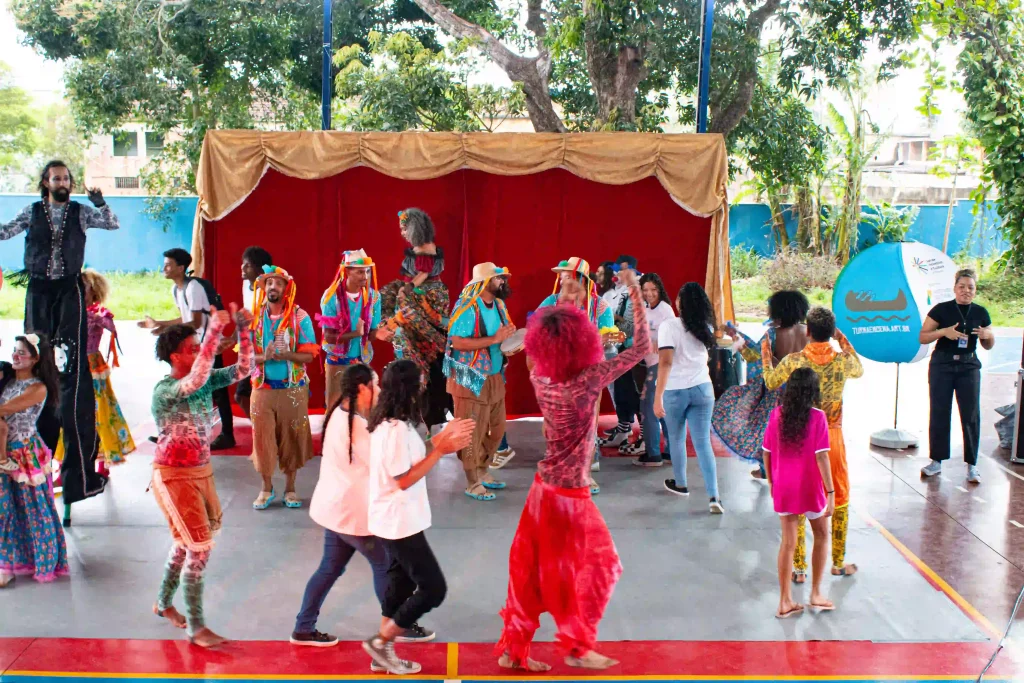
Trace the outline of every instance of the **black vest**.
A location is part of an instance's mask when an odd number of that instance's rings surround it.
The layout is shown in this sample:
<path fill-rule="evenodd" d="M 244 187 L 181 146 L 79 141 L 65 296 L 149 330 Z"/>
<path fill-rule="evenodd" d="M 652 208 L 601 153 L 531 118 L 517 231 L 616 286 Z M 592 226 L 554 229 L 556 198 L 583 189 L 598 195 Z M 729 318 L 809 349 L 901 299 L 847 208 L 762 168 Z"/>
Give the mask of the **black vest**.
<path fill-rule="evenodd" d="M 45 204 L 41 201 L 32 205 L 31 223 L 26 237 L 25 256 L 25 268 L 32 277 L 47 278 L 52 250 L 53 235 L 46 213 Z M 64 277 L 77 276 L 83 268 L 86 237 L 80 222 L 80 203 L 71 200 L 65 207 L 66 215 L 63 222 L 63 229 L 61 236 L 60 254 L 63 261 Z"/>

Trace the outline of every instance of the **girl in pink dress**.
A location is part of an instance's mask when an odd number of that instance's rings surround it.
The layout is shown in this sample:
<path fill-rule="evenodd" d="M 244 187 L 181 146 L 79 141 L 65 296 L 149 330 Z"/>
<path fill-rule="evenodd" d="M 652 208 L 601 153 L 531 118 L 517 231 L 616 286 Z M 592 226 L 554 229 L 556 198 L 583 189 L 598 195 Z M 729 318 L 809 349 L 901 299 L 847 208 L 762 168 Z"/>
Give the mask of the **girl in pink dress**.
<path fill-rule="evenodd" d="M 794 371 L 785 388 L 780 405 L 771 412 L 763 442 L 764 465 L 776 512 L 780 515 L 782 538 L 778 559 L 780 601 L 776 617 L 782 619 L 802 613 L 804 606 L 793 601 L 790 580 L 793 569 L 793 553 L 796 547 L 798 515 L 805 515 L 810 522 L 814 538 L 812 558 L 812 585 L 810 607 L 825 611 L 834 609 L 834 605 L 821 593 L 821 584 L 829 553 L 829 517 L 833 514 L 835 502 L 829 457 L 829 437 L 827 417 L 818 407 L 820 400 L 820 382 L 816 373 L 807 367 Z"/>

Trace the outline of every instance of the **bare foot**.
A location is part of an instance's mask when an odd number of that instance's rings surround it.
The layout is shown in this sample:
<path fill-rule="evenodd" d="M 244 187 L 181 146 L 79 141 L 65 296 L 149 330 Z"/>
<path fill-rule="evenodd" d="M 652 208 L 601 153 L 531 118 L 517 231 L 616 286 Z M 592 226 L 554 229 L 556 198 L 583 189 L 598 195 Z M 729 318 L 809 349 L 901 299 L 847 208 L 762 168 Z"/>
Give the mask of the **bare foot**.
<path fill-rule="evenodd" d="M 806 581 L 806 573 L 804 572 L 794 571 L 792 574 L 792 579 L 793 583 L 798 584 L 804 584 Z"/>
<path fill-rule="evenodd" d="M 779 619 L 785 619 L 799 614 L 804 610 L 804 606 L 801 604 L 795 603 L 791 600 L 780 600 L 779 607 L 775 616 Z"/>
<path fill-rule="evenodd" d="M 580 657 L 574 657 L 572 656 L 566 657 L 565 662 L 568 666 L 596 670 L 603 670 L 619 664 L 618 660 L 611 659 L 592 650 Z"/>
<path fill-rule="evenodd" d="M 765 476 L 759 469 L 755 469 L 750 472 L 752 478 L 759 480 L 765 480 Z"/>
<path fill-rule="evenodd" d="M 194 645 L 205 648 L 211 648 L 219 646 L 228 640 L 216 634 L 208 628 L 204 627 L 191 637 L 191 641 Z"/>
<path fill-rule="evenodd" d="M 551 665 L 528 658 L 524 666 L 523 664 L 514 662 L 507 652 L 502 655 L 497 662 L 501 668 L 523 670 L 536 673 L 550 671 Z"/>
<path fill-rule="evenodd" d="M 175 607 L 171 606 L 163 610 L 159 610 L 157 605 L 153 605 L 153 613 L 157 616 L 168 620 L 177 628 L 182 629 L 186 628 L 186 619 L 181 613 L 177 611 Z"/>
<path fill-rule="evenodd" d="M 840 568 L 833 567 L 831 570 L 832 575 L 837 576 L 851 576 L 857 573 L 858 569 L 857 564 L 847 564 Z"/>
<path fill-rule="evenodd" d="M 814 609 L 822 611 L 831 611 L 835 609 L 834 603 L 823 596 L 819 594 L 812 594 L 810 602 L 810 606 Z"/>
<path fill-rule="evenodd" d="M 0 572 L 0 588 L 4 588 L 11 584 L 14 580 L 14 575 L 2 572 Z"/>

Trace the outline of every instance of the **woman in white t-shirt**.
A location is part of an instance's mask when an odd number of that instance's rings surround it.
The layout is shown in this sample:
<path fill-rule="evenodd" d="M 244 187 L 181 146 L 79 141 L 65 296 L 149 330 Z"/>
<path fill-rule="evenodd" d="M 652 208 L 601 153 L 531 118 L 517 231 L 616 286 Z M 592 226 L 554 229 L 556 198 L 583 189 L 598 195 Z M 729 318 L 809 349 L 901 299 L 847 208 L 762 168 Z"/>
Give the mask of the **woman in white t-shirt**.
<path fill-rule="evenodd" d="M 419 670 L 419 664 L 398 659 L 392 645 L 425 614 L 443 603 L 447 589 L 444 575 L 423 533 L 432 523 L 425 476 L 444 454 L 457 451 L 469 445 L 475 425 L 473 420 L 452 420 L 432 439 L 430 453 L 414 427 L 421 422 L 421 374 L 417 365 L 408 359 L 391 363 L 384 372 L 379 400 L 370 417 L 370 470 L 368 494 L 368 531 L 382 540 L 391 562 L 382 608 L 381 630 L 362 644 L 377 665 L 394 674 L 410 674 Z"/>
<path fill-rule="evenodd" d="M 639 279 L 647 311 L 647 317 L 651 342 L 651 352 L 646 355 L 643 363 L 639 368 L 645 371 L 641 409 L 643 420 L 641 427 L 642 437 L 637 443 L 636 447 L 630 446 L 629 453 L 641 456 L 633 461 L 634 465 L 645 467 L 660 467 L 663 463 L 663 455 L 661 451 L 662 422 L 654 413 L 654 404 L 659 357 L 658 346 L 658 332 L 664 322 L 675 318 L 675 314 L 661 278 L 655 273 L 646 273 Z M 671 453 L 671 442 L 665 454 Z"/>
<path fill-rule="evenodd" d="M 664 488 L 677 495 L 688 496 L 686 473 L 686 432 L 688 427 L 710 500 L 710 513 L 719 514 L 725 512 L 718 494 L 716 463 L 710 440 L 711 418 L 715 400 L 708 364 L 710 350 L 714 345 L 715 316 L 712 306 L 703 288 L 697 282 L 689 282 L 681 288 L 676 301 L 679 317 L 670 319 L 661 325 L 658 336 L 659 360 L 654 409 L 655 416 L 666 419 L 668 430 L 674 477 L 665 481 Z"/>

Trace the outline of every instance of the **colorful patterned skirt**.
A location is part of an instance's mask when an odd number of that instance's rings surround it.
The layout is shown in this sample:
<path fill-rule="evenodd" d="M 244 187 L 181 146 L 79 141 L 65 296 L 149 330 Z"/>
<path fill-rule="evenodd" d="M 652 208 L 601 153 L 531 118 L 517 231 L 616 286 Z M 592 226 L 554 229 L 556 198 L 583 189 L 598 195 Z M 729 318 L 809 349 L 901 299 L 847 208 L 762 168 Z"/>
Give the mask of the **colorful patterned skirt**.
<path fill-rule="evenodd" d="M 109 466 L 125 463 L 126 456 L 135 451 L 136 447 L 110 381 L 110 368 L 100 352 L 89 353 L 88 359 L 93 382 L 96 406 L 95 414 L 97 435 L 99 440 L 99 454 Z M 62 462 L 64 453 L 63 438 L 61 438 L 54 456 L 58 462 Z"/>
<path fill-rule="evenodd" d="M 17 575 L 32 575 L 36 581 L 48 582 L 69 573 L 67 549 L 63 529 L 54 503 L 53 488 L 48 475 L 38 486 L 18 482 L 11 476 L 0 474 L 0 572 Z M 38 436 L 33 436 L 26 446 L 17 441 L 9 443 L 11 456 L 24 449 L 39 451 L 34 460 L 49 464 L 51 454 Z"/>
<path fill-rule="evenodd" d="M 717 437 L 731 452 L 746 460 L 761 462 L 763 439 L 771 412 L 777 406 L 781 396 L 781 389 L 768 390 L 762 379 L 758 377 L 744 385 L 728 387 L 715 404 L 712 416 L 712 430 Z"/>

